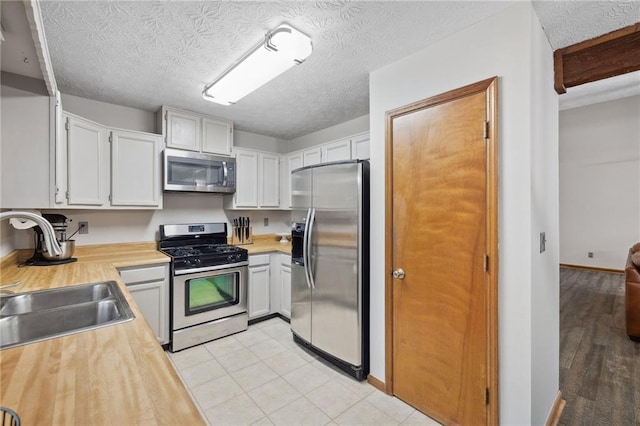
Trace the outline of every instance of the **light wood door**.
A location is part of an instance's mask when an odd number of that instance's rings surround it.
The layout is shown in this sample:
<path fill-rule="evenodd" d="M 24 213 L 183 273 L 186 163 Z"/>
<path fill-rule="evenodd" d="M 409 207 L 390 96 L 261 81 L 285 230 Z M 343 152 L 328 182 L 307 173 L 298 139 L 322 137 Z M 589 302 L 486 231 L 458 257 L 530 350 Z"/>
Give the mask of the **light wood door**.
<path fill-rule="evenodd" d="M 489 348 L 496 342 L 491 342 L 489 308 L 490 275 L 485 270 L 486 257 L 491 251 L 488 234 L 490 220 L 488 183 L 490 179 L 485 121 L 488 117 L 488 96 L 482 85 L 474 92 L 454 93 L 433 103 L 415 104 L 388 116 L 388 151 L 391 159 L 391 229 L 390 252 L 392 331 L 392 389 L 396 396 L 445 424 L 481 425 L 489 423 L 487 396 L 491 385 Z"/>

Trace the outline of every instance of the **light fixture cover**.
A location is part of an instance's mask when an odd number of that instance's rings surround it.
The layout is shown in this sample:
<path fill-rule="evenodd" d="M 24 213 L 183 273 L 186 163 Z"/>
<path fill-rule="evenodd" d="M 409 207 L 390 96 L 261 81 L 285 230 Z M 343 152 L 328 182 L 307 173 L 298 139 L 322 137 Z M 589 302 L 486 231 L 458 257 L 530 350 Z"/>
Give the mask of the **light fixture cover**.
<path fill-rule="evenodd" d="M 283 23 L 266 35 L 265 39 L 248 52 L 229 68 L 216 80 L 205 88 L 203 92 L 204 99 L 224 105 L 232 104 L 284 72 L 293 66 L 301 63 L 312 53 L 312 44 L 309 37 L 291 26 Z"/>

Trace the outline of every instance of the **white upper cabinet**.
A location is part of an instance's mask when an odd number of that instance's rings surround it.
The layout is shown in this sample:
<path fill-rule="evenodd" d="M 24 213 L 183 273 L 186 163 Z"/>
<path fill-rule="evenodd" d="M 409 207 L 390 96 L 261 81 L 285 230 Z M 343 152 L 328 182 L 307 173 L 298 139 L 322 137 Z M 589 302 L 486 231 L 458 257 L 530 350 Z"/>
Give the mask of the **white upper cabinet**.
<path fill-rule="evenodd" d="M 137 132 L 114 130 L 111 133 L 111 204 L 115 206 L 158 206 L 161 194 L 160 169 L 160 154 L 161 136 Z"/>
<path fill-rule="evenodd" d="M 231 155 L 233 136 L 233 123 L 230 121 L 164 106 L 159 112 L 163 125 L 161 130 L 165 138 L 167 147 L 199 152 L 226 155 Z"/>
<path fill-rule="evenodd" d="M 66 176 L 65 198 L 56 201 L 56 207 L 101 208 L 158 208 L 162 205 L 160 157 L 161 135 L 117 129 L 110 129 L 99 124 L 65 112 L 63 116 L 65 132 L 61 136 L 61 142 L 56 149 L 65 151 L 56 154 L 57 172 L 60 176 Z"/>
<path fill-rule="evenodd" d="M 232 209 L 251 208 L 280 208 L 280 155 L 247 149 L 235 148 L 236 160 L 236 191 L 234 195 L 229 197 L 225 207 Z"/>
<path fill-rule="evenodd" d="M 280 204 L 279 177 L 280 173 L 279 164 L 279 156 L 275 154 L 259 153 L 258 156 L 259 163 L 258 167 L 259 203 L 259 207 L 273 207 L 278 208 Z"/>
<path fill-rule="evenodd" d="M 303 158 L 303 166 L 308 166 L 318 164 L 322 162 L 322 151 L 320 147 L 315 147 L 306 150 L 302 152 Z"/>
<path fill-rule="evenodd" d="M 351 160 L 351 142 L 349 139 L 346 139 L 326 144 L 322 146 L 322 163 L 337 161 L 346 160 Z"/>
<path fill-rule="evenodd" d="M 291 208 L 291 172 L 298 168 L 303 167 L 303 156 L 301 152 L 289 155 L 282 155 L 282 169 L 281 178 L 282 182 L 281 189 L 282 193 L 281 200 L 281 208 L 286 209 Z"/>
<path fill-rule="evenodd" d="M 351 140 L 351 159 L 358 159 L 362 160 L 370 158 L 370 133 L 368 132 L 352 137 Z"/>
<path fill-rule="evenodd" d="M 234 207 L 247 207 L 254 208 L 258 207 L 258 152 L 236 149 L 236 191 L 233 197 L 234 201 Z"/>
<path fill-rule="evenodd" d="M 91 121 L 76 117 L 66 116 L 67 142 L 67 203 L 71 205 L 102 206 L 108 204 L 109 190 L 108 186 L 109 152 L 106 127 L 100 125 Z"/>
<path fill-rule="evenodd" d="M 166 135 L 167 147 L 195 151 L 200 151 L 200 132 L 201 120 L 200 116 L 187 114 L 172 110 L 167 110 L 165 115 L 166 125 Z"/>
<path fill-rule="evenodd" d="M 206 117 L 202 117 L 202 152 L 208 153 L 230 155 L 232 148 L 232 125 L 230 122 Z"/>

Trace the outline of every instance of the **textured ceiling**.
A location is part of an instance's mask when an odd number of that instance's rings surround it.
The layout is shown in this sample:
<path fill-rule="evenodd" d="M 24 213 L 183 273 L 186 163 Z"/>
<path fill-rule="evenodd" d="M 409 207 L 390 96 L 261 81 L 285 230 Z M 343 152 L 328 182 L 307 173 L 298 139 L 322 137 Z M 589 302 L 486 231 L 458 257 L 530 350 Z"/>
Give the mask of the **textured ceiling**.
<path fill-rule="evenodd" d="M 243 1 L 169 2 L 132 1 L 77 1 L 40 1 L 47 39 L 58 86 L 64 93 L 152 111 L 164 104 L 234 120 L 236 129 L 287 139 L 291 139 L 368 113 L 368 76 L 369 72 L 413 53 L 457 31 L 508 7 L 510 2 L 414 1 L 358 2 L 336 1 L 325 2 L 291 1 L 252 2 Z M 311 36 L 315 48 L 309 59 L 231 106 L 221 106 L 202 100 L 201 93 L 204 86 L 213 80 L 240 56 L 261 39 L 266 32 L 285 21 Z M 574 2 L 561 1 L 533 3 L 553 48 L 562 47 L 640 21 L 640 2 Z"/>

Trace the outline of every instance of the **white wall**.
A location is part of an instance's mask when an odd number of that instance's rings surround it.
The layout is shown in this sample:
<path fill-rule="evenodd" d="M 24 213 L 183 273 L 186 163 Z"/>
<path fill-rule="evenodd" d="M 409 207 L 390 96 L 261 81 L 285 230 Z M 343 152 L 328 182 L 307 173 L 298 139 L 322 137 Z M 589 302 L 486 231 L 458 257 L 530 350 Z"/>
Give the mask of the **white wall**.
<path fill-rule="evenodd" d="M 12 252 L 15 248 L 15 244 L 14 231 L 13 227 L 10 225 L 8 220 L 0 222 L 0 258 L 1 258 Z"/>
<path fill-rule="evenodd" d="M 568 110 L 560 111 L 560 259 L 561 263 L 623 270 L 629 247 L 640 240 L 640 139 L 640 95 Z M 587 252 L 593 252 L 594 258 L 587 257 Z"/>
<path fill-rule="evenodd" d="M 103 102 L 75 96 L 62 93 L 62 106 L 64 111 L 72 113 L 106 126 L 138 131 L 156 133 L 155 116 L 155 112 L 146 111 L 138 109 Z"/>
<path fill-rule="evenodd" d="M 544 324 L 551 328 L 549 336 L 540 335 L 532 310 L 540 308 L 532 305 L 532 280 L 548 289 L 559 284 L 546 274 L 548 265 L 557 261 L 551 248 L 542 264 L 532 262 L 532 249 L 540 226 L 549 229 L 548 241 L 549 247 L 557 246 L 558 235 L 554 230 L 553 216 L 557 217 L 558 203 L 553 197 L 553 178 L 546 180 L 531 171 L 540 165 L 532 160 L 532 144 L 548 139 L 548 145 L 535 152 L 541 162 L 553 161 L 554 123 L 548 116 L 558 109 L 547 89 L 540 95 L 533 94 L 539 85 L 550 81 L 551 66 L 541 69 L 550 59 L 552 52 L 548 46 L 542 46 L 540 28 L 530 3 L 517 3 L 499 14 L 482 21 L 431 46 L 423 51 L 373 72 L 370 76 L 371 184 L 371 374 L 382 380 L 385 376 L 384 353 L 384 265 L 385 111 L 494 76 L 499 76 L 499 136 L 499 333 L 500 423 L 507 425 L 525 425 L 546 416 L 552 406 L 541 407 L 539 401 L 552 401 L 558 391 L 557 378 L 543 383 L 534 382 L 533 375 L 557 375 L 556 362 L 550 361 L 559 355 L 557 336 L 557 315 Z M 532 365 L 532 356 L 539 352 L 532 349 L 533 332 L 536 336 L 536 344 L 548 346 L 549 355 Z M 548 211 L 545 217 L 533 209 L 533 196 L 546 190 L 543 209 Z M 533 72 L 545 72 L 544 78 L 534 83 Z M 549 296 L 549 303 L 555 304 L 558 296 Z M 541 300 L 548 296 L 536 293 Z"/>
<path fill-rule="evenodd" d="M 291 152 L 310 147 L 316 145 L 346 137 L 359 133 L 369 131 L 370 121 L 369 115 L 365 115 L 354 119 L 350 120 L 343 123 L 308 134 L 291 140 L 285 147 L 285 152 Z"/>
<path fill-rule="evenodd" d="M 268 136 L 253 133 L 239 130 L 234 130 L 234 146 L 237 147 L 260 150 L 277 153 L 285 152 L 284 149 L 288 141 Z"/>
<path fill-rule="evenodd" d="M 531 382 L 531 425 L 541 425 L 545 423 L 556 396 L 552 391 L 559 389 L 559 225 L 558 188 L 559 184 L 558 145 L 558 96 L 554 90 L 552 50 L 536 16 L 532 15 L 532 30 L 531 104 L 532 108 L 531 131 L 531 273 Z M 540 253 L 539 232 L 545 232 L 547 240 L 545 251 Z"/>
<path fill-rule="evenodd" d="M 158 241 L 159 224 L 209 222 L 227 222 L 230 235 L 230 220 L 240 216 L 250 216 L 254 235 L 290 232 L 290 211 L 223 211 L 223 197 L 219 195 L 182 193 L 179 194 L 165 194 L 163 210 L 43 210 L 43 213 L 52 213 L 63 214 L 69 219 L 68 236 L 77 229 L 79 221 L 89 221 L 89 234 L 77 234 L 73 238 L 78 246 L 98 244 L 153 241 Z M 16 248 L 33 248 L 33 232 L 29 230 L 16 231 Z M 269 218 L 269 226 L 263 226 L 264 218 Z"/>
<path fill-rule="evenodd" d="M 51 203 L 50 184 L 51 175 L 50 152 L 50 101 L 43 81 L 3 72 L 0 99 L 0 104 L 2 125 L 0 134 L 1 140 L 0 162 L 1 166 L 0 177 L 0 208 L 33 208 L 47 206 Z"/>

